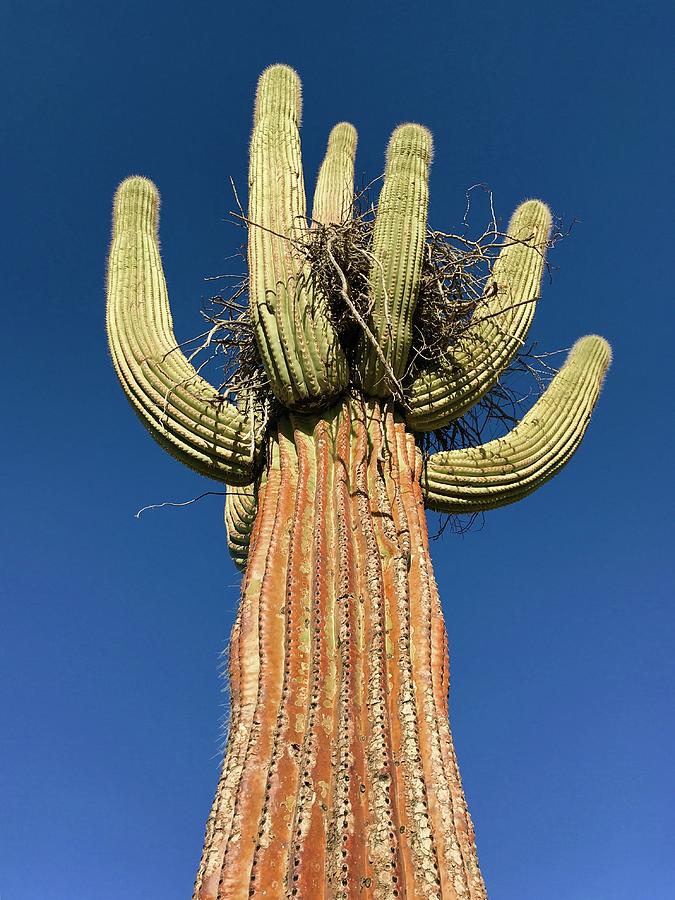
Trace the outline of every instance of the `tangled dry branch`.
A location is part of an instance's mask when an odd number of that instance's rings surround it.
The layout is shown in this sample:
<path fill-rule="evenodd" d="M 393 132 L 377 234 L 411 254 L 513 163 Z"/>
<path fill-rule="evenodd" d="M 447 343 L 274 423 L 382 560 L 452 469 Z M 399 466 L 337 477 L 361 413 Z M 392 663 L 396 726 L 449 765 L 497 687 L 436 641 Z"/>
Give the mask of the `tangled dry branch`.
<path fill-rule="evenodd" d="M 470 236 L 468 217 L 471 205 L 471 193 L 478 185 L 467 190 L 467 206 L 460 234 L 428 229 L 413 325 L 413 342 L 406 373 L 400 383 L 391 377 L 396 401 L 405 408 L 405 386 L 412 378 L 458 342 L 464 331 L 489 314 L 487 304 L 493 290 L 492 273 L 495 260 L 509 238 L 498 227 L 490 192 L 486 188 L 491 214 L 489 225 L 476 237 Z M 352 219 L 340 225 L 311 224 L 301 239 L 294 239 L 294 251 L 308 268 L 315 287 L 327 298 L 330 318 L 347 358 L 353 360 L 362 335 L 382 352 L 368 324 L 371 308 L 370 272 L 380 263 L 371 252 L 376 206 L 368 201 L 368 186 L 355 197 Z M 249 282 L 246 274 L 207 277 L 207 283 L 225 283 L 222 290 L 210 297 L 201 313 L 209 328 L 181 347 L 192 347 L 189 360 L 209 354 L 199 369 L 217 359 L 220 398 L 236 402 L 256 417 L 256 432 L 265 434 L 280 412 L 257 347 L 248 302 Z M 509 429 L 521 419 L 525 409 L 540 395 L 557 370 L 552 360 L 558 353 L 537 353 L 534 343 L 524 348 L 494 386 L 471 410 L 439 430 L 418 435 L 418 443 L 425 456 L 440 450 L 477 446 Z M 454 516 L 441 521 L 439 534 L 449 525 L 456 531 L 464 531 L 474 523 Z M 240 211 L 231 215 L 244 228 L 261 227 L 247 220 L 234 191 Z M 558 222 L 548 243 L 549 248 L 567 234 Z M 246 248 L 242 246 L 235 257 L 246 264 Z"/>

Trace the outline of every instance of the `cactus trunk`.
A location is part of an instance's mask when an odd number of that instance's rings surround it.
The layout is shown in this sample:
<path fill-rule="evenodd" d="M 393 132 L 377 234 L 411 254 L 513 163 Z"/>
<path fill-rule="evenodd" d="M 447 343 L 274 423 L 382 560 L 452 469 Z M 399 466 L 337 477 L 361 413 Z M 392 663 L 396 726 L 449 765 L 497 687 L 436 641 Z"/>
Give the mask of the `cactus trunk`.
<path fill-rule="evenodd" d="M 422 492 L 420 450 L 389 401 L 350 399 L 320 416 L 291 414 L 281 419 L 270 447 L 266 478 L 261 486 L 240 607 L 230 644 L 231 717 L 226 757 L 209 821 L 195 895 L 196 900 L 235 900 L 257 894 L 275 898 L 485 898 L 472 829 L 460 781 L 447 715 L 448 673 L 447 638 L 430 558 Z"/>

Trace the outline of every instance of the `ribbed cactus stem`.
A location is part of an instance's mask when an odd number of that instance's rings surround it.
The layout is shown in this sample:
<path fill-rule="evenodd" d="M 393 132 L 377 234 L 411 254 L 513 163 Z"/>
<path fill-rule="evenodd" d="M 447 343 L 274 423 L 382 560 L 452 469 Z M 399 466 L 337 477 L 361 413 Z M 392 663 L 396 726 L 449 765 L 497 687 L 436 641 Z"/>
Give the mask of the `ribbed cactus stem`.
<path fill-rule="evenodd" d="M 432 573 L 420 486 L 421 456 L 398 416 L 377 401 L 348 402 L 315 420 L 292 417 L 281 422 L 252 537 L 239 617 L 232 638 L 230 663 L 232 710 L 228 744 L 221 780 L 207 829 L 204 854 L 194 896 L 200 900 L 236 900 L 254 895 L 282 898 L 444 898 L 482 900 L 485 896 L 447 719 L 447 645 L 440 604 Z"/>
<path fill-rule="evenodd" d="M 426 504 L 431 508 L 448 513 L 478 512 L 512 503 L 528 495 L 554 476 L 570 459 L 578 447 L 585 432 L 611 360 L 611 349 L 603 338 L 592 335 L 580 339 L 572 349 L 565 364 L 544 393 L 518 425 L 506 436 L 477 447 L 443 452 L 432 455 L 427 462 L 423 478 L 423 487 Z"/>
<path fill-rule="evenodd" d="M 258 494 L 259 486 L 256 481 L 246 485 L 228 487 L 224 515 L 228 548 L 233 561 L 238 569 L 243 570 L 247 562 L 251 534 L 258 507 Z"/>
<path fill-rule="evenodd" d="M 361 337 L 359 358 L 360 378 L 365 392 L 373 396 L 387 397 L 396 392 L 397 384 L 392 384 L 392 377 L 398 383 L 405 372 L 412 339 L 412 318 L 416 304 L 425 242 L 428 201 L 428 180 L 432 154 L 432 138 L 428 129 L 416 124 L 400 125 L 393 133 L 388 147 L 384 184 L 380 195 L 374 230 L 372 251 L 374 259 L 370 277 L 371 307 L 370 326 L 382 353 L 378 353 L 368 338 Z"/>
<path fill-rule="evenodd" d="M 158 244 L 159 195 L 153 182 L 141 177 L 132 177 L 122 182 L 115 196 L 113 214 L 113 234 L 109 258 L 107 288 L 107 329 L 110 349 L 117 374 L 138 416 L 158 443 L 184 463 L 205 475 L 234 484 L 250 481 L 255 452 L 251 422 L 201 377 L 179 349 L 173 326 Z"/>
<path fill-rule="evenodd" d="M 336 125 L 330 132 L 326 153 L 317 178 L 312 215 L 313 223 L 327 224 L 343 224 L 352 217 L 354 198 L 354 165 L 357 141 L 356 129 L 349 123 L 344 122 Z"/>
<path fill-rule="evenodd" d="M 455 345 L 425 369 L 409 386 L 407 422 L 413 430 L 424 431 L 440 428 L 463 415 L 487 393 L 523 346 L 534 315 L 539 295 L 551 222 L 551 212 L 545 204 L 537 200 L 528 200 L 521 204 L 512 216 L 503 248 L 495 262 L 489 287 L 492 296 L 475 311 L 474 320 Z"/>
<path fill-rule="evenodd" d="M 326 298 L 310 275 L 309 268 L 302 258 L 296 242 L 307 239 L 308 230 L 299 133 L 300 107 L 300 81 L 293 69 L 277 64 L 262 74 L 258 86 L 250 151 L 249 184 L 249 258 L 251 310 L 257 341 L 273 391 L 280 401 L 289 408 L 321 408 L 345 389 L 349 375 L 346 360 L 328 316 Z"/>

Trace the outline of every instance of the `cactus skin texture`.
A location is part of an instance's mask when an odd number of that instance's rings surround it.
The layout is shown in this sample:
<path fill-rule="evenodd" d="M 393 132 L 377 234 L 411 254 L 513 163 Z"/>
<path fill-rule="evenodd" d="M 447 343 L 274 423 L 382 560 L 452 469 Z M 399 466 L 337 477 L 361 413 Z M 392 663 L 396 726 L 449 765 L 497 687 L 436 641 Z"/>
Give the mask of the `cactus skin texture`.
<path fill-rule="evenodd" d="M 245 401 L 237 408 L 221 399 L 176 348 L 157 242 L 158 193 L 150 181 L 135 176 L 122 183 L 116 196 L 108 278 L 108 333 L 115 369 L 134 409 L 156 440 L 183 463 L 228 485 L 225 517 L 230 551 L 244 572 L 240 606 L 230 643 L 231 715 L 226 756 L 210 816 L 194 900 L 237 900 L 253 896 L 276 898 L 430 898 L 484 900 L 486 896 L 449 727 L 447 637 L 430 558 L 424 506 L 448 512 L 476 512 L 519 500 L 565 466 L 584 434 L 610 360 L 610 346 L 599 336 L 582 337 L 540 400 L 508 435 L 477 448 L 436 453 L 424 463 L 414 433 L 439 427 L 461 416 L 486 393 L 521 347 L 535 311 L 551 219 L 545 204 L 529 199 L 516 210 L 494 271 L 488 311 L 411 383 L 404 382 L 424 244 L 432 140 L 426 129 L 409 123 L 392 135 L 374 234 L 369 317 L 350 371 L 319 288 L 289 238 L 308 229 L 299 142 L 300 82 L 294 70 L 278 64 L 263 72 L 258 88 L 251 146 L 249 227 L 250 303 L 258 347 L 282 411 L 262 448 Z M 343 122 L 331 132 L 314 199 L 313 220 L 326 224 L 346 221 L 351 212 L 356 131 Z M 406 404 L 394 402 L 402 386 Z"/>

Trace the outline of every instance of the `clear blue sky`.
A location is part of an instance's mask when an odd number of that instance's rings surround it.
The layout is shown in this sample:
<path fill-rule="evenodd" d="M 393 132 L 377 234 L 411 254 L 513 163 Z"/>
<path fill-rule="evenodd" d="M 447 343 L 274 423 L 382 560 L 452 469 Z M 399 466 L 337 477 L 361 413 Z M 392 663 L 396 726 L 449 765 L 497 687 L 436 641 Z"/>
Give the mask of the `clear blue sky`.
<path fill-rule="evenodd" d="M 162 244 L 178 335 L 184 339 L 199 331 L 205 276 L 224 271 L 243 234 L 224 220 L 232 206 L 228 175 L 245 188 L 252 96 L 259 71 L 275 60 L 295 65 L 304 81 L 304 155 L 308 182 L 316 171 L 330 126 L 347 117 L 360 131 L 357 172 L 368 179 L 381 172 L 388 133 L 402 120 L 420 120 L 436 135 L 429 218 L 438 229 L 458 226 L 468 185 L 488 181 L 503 217 L 524 197 L 542 196 L 557 214 L 580 222 L 551 258 L 558 269 L 544 296 L 532 334 L 544 349 L 568 347 L 581 333 L 600 332 L 612 342 L 616 358 L 583 448 L 560 477 L 522 504 L 490 514 L 481 530 L 433 546 L 452 650 L 452 722 L 490 900 L 666 900 L 675 896 L 673 746 L 672 380 L 672 196 L 672 16 L 666 3 L 372 3 L 175 3 L 8 0 L 2 13 L 3 157 L 2 241 L 4 402 L 0 710 L 0 896 L 5 900 L 182 900 L 189 897 L 219 764 L 224 696 L 217 672 L 238 599 L 238 577 L 226 554 L 221 498 L 133 517 L 139 507 L 162 499 L 189 499 L 210 485 L 163 454 L 136 420 L 116 383 L 104 340 L 104 274 L 113 190 L 127 174 L 143 173 L 157 182 L 163 195 Z"/>

